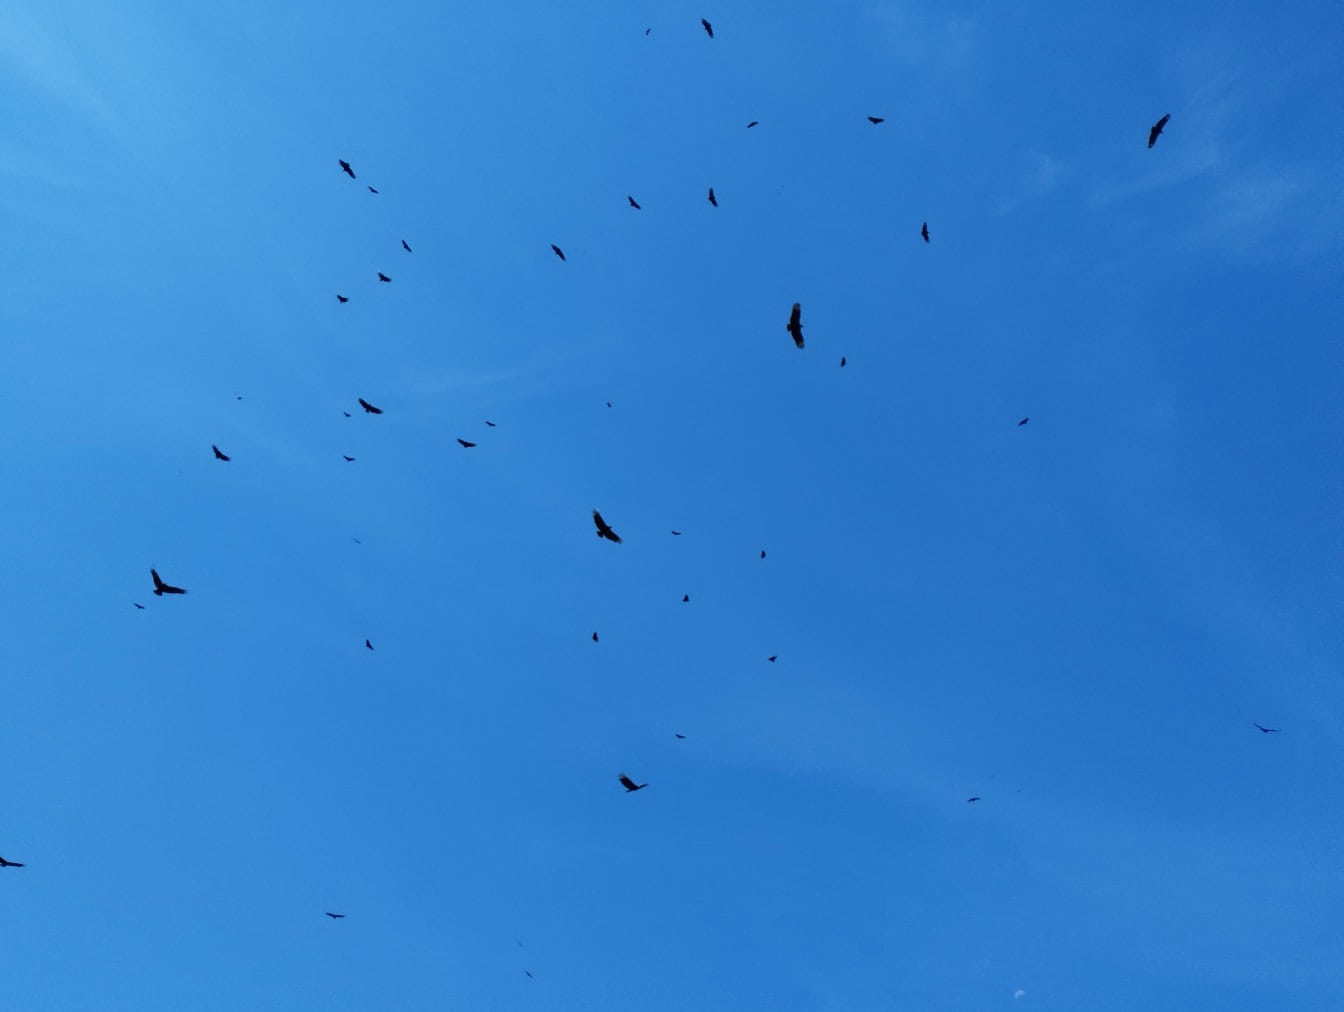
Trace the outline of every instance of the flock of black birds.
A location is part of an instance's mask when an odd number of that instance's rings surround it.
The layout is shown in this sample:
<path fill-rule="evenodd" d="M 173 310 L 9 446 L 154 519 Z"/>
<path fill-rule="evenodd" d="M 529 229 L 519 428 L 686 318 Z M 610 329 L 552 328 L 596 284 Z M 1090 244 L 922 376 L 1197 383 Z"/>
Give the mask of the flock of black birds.
<path fill-rule="evenodd" d="M 799 351 L 805 347 L 801 303 L 794 303 L 785 328 Z M 187 590 L 164 581 L 155 568 L 150 568 L 154 596 L 187 595 Z M 595 508 L 592 517 L 598 538 L 620 545 L 623 540 Z M 1165 114 L 1150 128 L 1147 145 L 1151 150 L 1171 119 L 1170 114 Z M 622 771 L 617 780 L 628 794 L 648 788 L 648 783 L 639 783 Z M 356 401 L 366 414 L 381 415 L 383 410 L 359 396 Z M 338 159 L 339 168 L 352 180 L 357 178 L 353 166 L 345 159 Z M 233 458 L 212 444 L 211 449 L 216 460 L 229 463 Z M 24 868 L 25 864 L 0 857 L 0 868 Z M 928 222 L 922 222 L 919 233 L 925 243 L 931 242 Z M 709 38 L 714 39 L 713 27 L 707 19 L 701 19 L 701 25 Z M 1253 726 L 1264 734 L 1278 733 L 1281 729 L 1263 726 L 1257 722 Z M 719 204 L 714 188 L 710 187 L 707 194 L 709 203 L 717 208 Z M 560 246 L 552 243 L 551 250 L 563 262 L 567 258 Z M 457 441 L 463 449 L 475 448 L 477 443 L 458 437 Z M 376 271 L 379 283 L 392 283 L 392 278 L 382 271 Z M 626 196 L 631 209 L 640 210 L 642 205 L 631 195 Z M 346 914 L 328 911 L 324 915 L 333 920 L 344 919 Z M 881 125 L 885 117 L 868 115 L 867 120 L 874 125 Z M 343 294 L 336 294 L 339 304 L 349 303 L 349 297 Z M 968 804 L 982 801 L 979 794 L 966 798 Z M 412 247 L 402 238 L 401 245 L 405 252 L 412 253 Z M 1027 425 L 1029 418 L 1024 416 L 1016 423 L 1019 427 Z M 745 125 L 749 129 L 757 127 L 760 121 L 752 120 Z M 370 640 L 365 638 L 364 645 L 369 651 L 375 650 Z M 343 454 L 344 462 L 353 463 L 357 458 Z M 676 740 L 684 740 L 686 735 L 674 731 Z M 376 195 L 380 192 L 372 186 L 367 186 L 369 193 Z M 592 642 L 599 642 L 598 632 L 593 631 Z M 777 661 L 777 654 L 765 658 L 772 663 Z M 144 610 L 144 604 L 134 602 L 135 609 Z M 485 424 L 492 429 L 497 425 L 488 419 Z M 672 536 L 681 536 L 683 531 L 671 530 Z M 846 359 L 842 356 L 838 365 L 845 367 Z M 683 603 L 689 603 L 689 594 L 683 596 Z M 766 558 L 766 552 L 761 550 L 760 559 Z M 346 418 L 350 417 L 350 412 L 342 411 Z M 523 971 L 531 979 L 531 972 Z"/>

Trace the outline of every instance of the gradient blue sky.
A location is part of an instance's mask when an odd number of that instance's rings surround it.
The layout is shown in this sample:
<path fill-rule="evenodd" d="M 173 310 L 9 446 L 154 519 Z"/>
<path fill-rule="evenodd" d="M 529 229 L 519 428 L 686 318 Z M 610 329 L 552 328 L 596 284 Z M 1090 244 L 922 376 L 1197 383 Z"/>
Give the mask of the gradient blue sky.
<path fill-rule="evenodd" d="M 1025 5 L 977 3 L 245 3 L 16 3 L 0 9 L 0 306 L 4 673 L 0 728 L 0 854 L 28 867 L 0 870 L 0 1006 L 17 1009 L 744 1009 L 1344 1007 L 1344 502 L 1341 320 L 1344 258 L 1344 10 L 1337 3 Z M 797 352 L 783 326 L 799 300 L 808 347 Z M 593 537 L 595 506 L 625 539 L 619 547 Z M 191 594 L 154 599 L 149 566 Z M 1167 133 L 1148 151 L 1148 126 L 1169 111 Z M 626 796 L 621 771 L 651 786 Z"/>

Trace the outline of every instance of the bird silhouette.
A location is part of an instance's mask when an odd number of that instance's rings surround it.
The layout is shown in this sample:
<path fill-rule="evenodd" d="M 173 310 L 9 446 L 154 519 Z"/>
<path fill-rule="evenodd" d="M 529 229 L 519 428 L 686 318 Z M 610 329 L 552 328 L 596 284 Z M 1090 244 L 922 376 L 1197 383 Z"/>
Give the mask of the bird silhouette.
<path fill-rule="evenodd" d="M 137 602 L 133 602 L 135 608 L 139 610 L 145 610 L 145 606 Z"/>
<path fill-rule="evenodd" d="M 21 868 L 26 866 L 23 863 L 10 861 L 0 856 L 0 868 L 8 867 Z"/>
<path fill-rule="evenodd" d="M 370 640 L 366 638 L 364 646 L 369 650 L 372 651 L 374 650 Z"/>
<path fill-rule="evenodd" d="M 370 193 L 377 195 L 380 192 L 372 186 L 367 187 Z"/>
<path fill-rule="evenodd" d="M 155 569 L 151 568 L 151 574 L 154 585 L 153 593 L 157 596 L 162 596 L 165 594 L 187 594 L 186 590 L 166 583 L 160 578 Z"/>
<path fill-rule="evenodd" d="M 1265 727 L 1256 723 L 1253 725 L 1263 733 L 1278 733 L 1281 729 Z"/>
<path fill-rule="evenodd" d="M 533 979 L 534 979 L 533 974 L 529 971 L 525 969 L 523 971 L 528 978 Z"/>
<path fill-rule="evenodd" d="M 766 551 L 761 549 L 760 554 L 760 558 L 765 560 L 766 556 Z"/>
<path fill-rule="evenodd" d="M 641 209 L 641 206 L 633 197 L 628 195 L 627 199 L 630 206 L 635 209 Z"/>
<path fill-rule="evenodd" d="M 339 303 L 343 304 L 348 303 L 349 299 L 346 297 L 338 293 L 336 296 Z"/>
<path fill-rule="evenodd" d="M 1029 417 L 1024 417 L 1017 422 L 1018 427 L 1025 426 L 1029 421 Z"/>
<path fill-rule="evenodd" d="M 875 125 L 884 122 L 884 117 L 876 117 L 871 115 L 866 117 L 871 123 Z"/>
<path fill-rule="evenodd" d="M 674 732 L 674 737 L 680 740 L 685 740 L 686 736 L 683 734 Z"/>
<path fill-rule="evenodd" d="M 413 252 L 411 248 L 403 238 L 401 244 L 404 250 L 409 253 Z"/>
<path fill-rule="evenodd" d="M 598 634 L 595 630 L 592 634 L 592 641 L 596 643 L 600 641 L 599 640 Z"/>
<path fill-rule="evenodd" d="M 477 444 L 473 442 L 468 441 L 458 437 L 457 442 L 464 448 L 474 448 Z"/>
<path fill-rule="evenodd" d="M 770 662 L 775 662 L 777 659 L 777 655 L 771 655 L 766 659 Z"/>
<path fill-rule="evenodd" d="M 714 37 L 713 28 L 709 21 L 703 18 L 702 17 L 701 23 L 705 31 L 711 39 Z"/>
<path fill-rule="evenodd" d="M 593 519 L 597 529 L 597 535 L 618 544 L 621 543 L 621 539 L 605 521 L 598 510 L 593 510 Z"/>
<path fill-rule="evenodd" d="M 365 411 L 366 413 L 375 414 L 382 414 L 383 410 L 369 403 L 362 398 L 357 398 L 358 402 Z"/>
<path fill-rule="evenodd" d="M 219 450 L 218 447 L 212 444 L 212 450 L 215 458 L 219 460 L 227 462 L 231 460 L 231 457 L 230 457 Z"/>
<path fill-rule="evenodd" d="M 342 170 L 352 179 L 357 178 L 350 164 L 342 159 L 337 159 Z"/>
<path fill-rule="evenodd" d="M 620 783 L 624 786 L 627 792 L 634 792 L 649 786 L 646 784 L 637 784 L 630 778 L 626 774 L 622 773 L 619 778 Z"/>
<path fill-rule="evenodd" d="M 804 341 L 801 322 L 801 307 L 800 303 L 795 303 L 792 308 L 790 319 L 786 327 L 788 331 L 792 336 L 797 348 L 804 349 Z"/>
<path fill-rule="evenodd" d="M 492 421 L 486 420 L 485 423 L 488 427 L 496 427 L 496 423 Z"/>
<path fill-rule="evenodd" d="M 346 915 L 340 913 L 326 912 L 325 915 L 332 919 L 343 919 Z"/>
<path fill-rule="evenodd" d="M 390 283 L 392 279 L 388 276 L 383 273 L 382 271 L 377 272 L 379 282 Z"/>
<path fill-rule="evenodd" d="M 350 413 L 346 411 L 342 411 L 342 413 L 346 418 L 350 418 L 351 414 Z"/>
<path fill-rule="evenodd" d="M 567 260 L 564 253 L 556 244 L 551 244 L 551 247 L 554 253 L 563 261 Z"/>
<path fill-rule="evenodd" d="M 681 536 L 682 532 L 678 530 L 671 530 L 671 534 L 675 536 Z"/>
<path fill-rule="evenodd" d="M 924 241 L 927 243 L 930 241 L 928 228 L 927 222 L 924 222 L 921 229 L 921 235 Z"/>
<path fill-rule="evenodd" d="M 1167 122 L 1171 119 L 1170 114 L 1164 114 L 1150 129 L 1147 148 L 1151 149 L 1155 144 L 1158 138 L 1162 134 Z"/>
<path fill-rule="evenodd" d="M 716 197 L 713 186 L 708 189 L 708 199 L 712 206 L 717 207 L 718 203 Z"/>
<path fill-rule="evenodd" d="M 841 368 L 845 368 L 847 360 L 845 356 L 842 356 L 839 364 Z"/>
<path fill-rule="evenodd" d="M 758 121 L 753 120 L 747 124 L 747 129 L 753 128 L 758 125 Z"/>
<path fill-rule="evenodd" d="M 355 462 L 356 458 L 346 455 L 342 455 L 344 460 L 347 462 Z"/>
<path fill-rule="evenodd" d="M 683 596 L 683 603 L 688 603 L 689 601 L 689 596 L 688 594 Z"/>
<path fill-rule="evenodd" d="M 977 802 L 981 800 L 980 796 L 972 796 L 967 799 L 967 803 L 972 803 Z"/>

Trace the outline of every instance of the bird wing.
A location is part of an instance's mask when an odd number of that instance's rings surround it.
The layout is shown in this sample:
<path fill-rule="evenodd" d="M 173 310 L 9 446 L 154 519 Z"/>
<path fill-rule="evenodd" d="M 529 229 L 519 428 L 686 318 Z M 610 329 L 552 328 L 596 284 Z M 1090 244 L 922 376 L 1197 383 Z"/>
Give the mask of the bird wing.
<path fill-rule="evenodd" d="M 155 569 L 151 568 L 151 574 L 155 587 L 161 590 L 166 586 L 157 573 Z"/>
<path fill-rule="evenodd" d="M 634 790 L 637 786 L 633 780 L 623 773 L 619 778 L 620 783 L 628 790 Z"/>
<path fill-rule="evenodd" d="M 704 29 L 706 31 L 710 38 L 713 38 L 713 32 L 712 25 L 707 20 L 702 18 L 701 22 Z"/>
<path fill-rule="evenodd" d="M 460 438 L 460 437 L 456 439 L 462 447 L 467 448 L 475 447 L 477 445 L 474 443 Z"/>

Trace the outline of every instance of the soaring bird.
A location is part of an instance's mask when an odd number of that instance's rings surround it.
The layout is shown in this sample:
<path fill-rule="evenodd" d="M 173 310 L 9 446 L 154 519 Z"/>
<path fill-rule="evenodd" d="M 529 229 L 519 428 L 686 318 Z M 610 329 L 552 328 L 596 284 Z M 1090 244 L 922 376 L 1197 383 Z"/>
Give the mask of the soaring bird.
<path fill-rule="evenodd" d="M 0 856 L 0 868 L 8 867 L 21 868 L 25 866 L 23 863 L 9 861 Z"/>
<path fill-rule="evenodd" d="M 341 412 L 343 413 L 344 417 L 348 418 L 351 417 L 350 413 L 345 411 Z"/>
<path fill-rule="evenodd" d="M 683 603 L 689 603 L 689 595 L 687 594 L 683 596 Z"/>
<path fill-rule="evenodd" d="M 680 740 L 685 740 L 686 736 L 683 734 L 674 732 L 674 737 Z"/>
<path fill-rule="evenodd" d="M 378 281 L 385 283 L 390 283 L 392 279 L 388 276 L 383 273 L 384 272 L 378 271 Z"/>
<path fill-rule="evenodd" d="M 708 191 L 708 199 L 712 206 L 717 207 L 718 203 L 714 191 L 713 187 L 710 187 Z"/>
<path fill-rule="evenodd" d="M 758 125 L 758 121 L 753 120 L 746 125 L 748 129 L 752 128 Z"/>
<path fill-rule="evenodd" d="M 622 773 L 619 778 L 620 783 L 624 786 L 627 792 L 634 792 L 648 786 L 647 784 L 637 784 L 630 778 L 626 774 Z"/>
<path fill-rule="evenodd" d="M 165 594 L 187 594 L 186 590 L 166 583 L 160 578 L 155 569 L 151 568 L 151 574 L 154 585 L 153 593 L 157 596 L 162 596 Z"/>
<path fill-rule="evenodd" d="M 459 437 L 456 441 L 464 448 L 473 448 L 478 444 L 463 439 Z"/>
<path fill-rule="evenodd" d="M 413 252 L 411 248 L 403 238 L 400 243 L 407 253 Z"/>
<path fill-rule="evenodd" d="M 218 447 L 212 444 L 212 450 L 216 459 L 227 462 L 231 460 L 229 456 L 220 451 Z"/>
<path fill-rule="evenodd" d="M 977 802 L 981 800 L 980 796 L 972 796 L 967 799 L 967 803 L 972 803 Z"/>
<path fill-rule="evenodd" d="M 775 662 L 777 659 L 777 655 L 771 655 L 766 659 L 770 662 Z"/>
<path fill-rule="evenodd" d="M 344 460 L 347 462 L 355 462 L 356 458 L 346 455 L 342 455 Z"/>
<path fill-rule="evenodd" d="M 621 539 L 605 521 L 598 510 L 593 510 L 593 519 L 597 529 L 597 535 L 618 544 L 621 543 Z"/>
<path fill-rule="evenodd" d="M 600 641 L 599 640 L 598 634 L 595 630 L 592 635 L 592 641 L 596 643 Z"/>
<path fill-rule="evenodd" d="M 714 36 L 712 26 L 708 20 L 702 18 L 701 23 L 708 36 L 712 39 Z"/>
<path fill-rule="evenodd" d="M 842 356 L 839 364 L 841 368 L 845 368 L 847 360 L 845 356 Z"/>
<path fill-rule="evenodd" d="M 554 253 L 563 261 L 567 260 L 564 253 L 556 244 L 551 244 L 551 247 Z"/>
<path fill-rule="evenodd" d="M 1019 427 L 1024 426 L 1029 422 L 1029 416 L 1027 417 L 1022 417 L 1017 424 Z"/>
<path fill-rule="evenodd" d="M 375 414 L 382 414 L 383 410 L 373 405 L 366 401 L 362 398 L 358 398 L 358 402 L 365 411 L 366 413 Z"/>
<path fill-rule="evenodd" d="M 641 209 L 641 206 L 633 197 L 628 195 L 627 199 L 630 206 L 635 209 Z"/>
<path fill-rule="evenodd" d="M 927 222 L 924 222 L 921 229 L 921 235 L 924 241 L 927 243 L 930 241 L 928 228 Z"/>
<path fill-rule="evenodd" d="M 761 549 L 760 554 L 760 558 L 762 559 L 766 558 L 766 551 Z"/>
<path fill-rule="evenodd" d="M 366 648 L 372 652 L 373 648 L 370 640 L 366 638 L 365 643 Z"/>
<path fill-rule="evenodd" d="M 343 159 L 337 159 L 342 170 L 352 179 L 356 178 L 355 174 L 352 169 L 351 165 Z"/>
<path fill-rule="evenodd" d="M 866 117 L 871 123 L 875 125 L 884 122 L 884 117 L 876 117 L 871 115 Z"/>
<path fill-rule="evenodd" d="M 496 427 L 496 423 L 492 421 L 486 420 L 485 424 L 490 428 Z"/>
<path fill-rule="evenodd" d="M 326 912 L 326 916 L 333 919 L 343 919 L 346 915 L 340 913 Z"/>
<path fill-rule="evenodd" d="M 1152 148 L 1163 131 L 1170 118 L 1170 114 L 1165 114 L 1151 127 L 1148 142 L 1148 148 Z"/>
<path fill-rule="evenodd" d="M 373 194 L 378 195 L 379 191 L 371 186 L 368 186 L 367 189 Z"/>
<path fill-rule="evenodd" d="M 792 336 L 797 348 L 800 349 L 804 348 L 804 340 L 802 332 L 801 317 L 801 307 L 800 303 L 795 303 L 792 308 L 790 319 L 786 327 L 788 331 Z"/>
<path fill-rule="evenodd" d="M 1282 729 L 1272 728 L 1268 728 L 1258 724 L 1257 722 L 1253 725 L 1263 733 L 1277 733 Z"/>
<path fill-rule="evenodd" d="M 681 536 L 682 532 L 678 530 L 671 530 L 671 534 L 675 536 Z"/>
<path fill-rule="evenodd" d="M 135 608 L 139 610 L 145 610 L 145 606 L 137 602 L 133 602 Z"/>
<path fill-rule="evenodd" d="M 336 296 L 339 303 L 343 304 L 349 301 L 348 297 L 346 297 L 338 293 Z"/>

